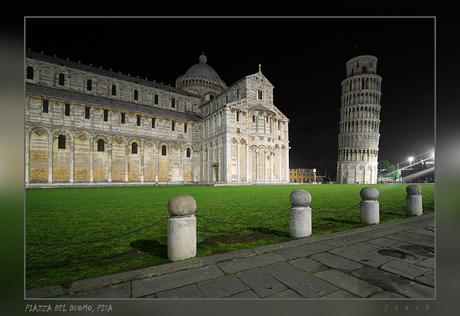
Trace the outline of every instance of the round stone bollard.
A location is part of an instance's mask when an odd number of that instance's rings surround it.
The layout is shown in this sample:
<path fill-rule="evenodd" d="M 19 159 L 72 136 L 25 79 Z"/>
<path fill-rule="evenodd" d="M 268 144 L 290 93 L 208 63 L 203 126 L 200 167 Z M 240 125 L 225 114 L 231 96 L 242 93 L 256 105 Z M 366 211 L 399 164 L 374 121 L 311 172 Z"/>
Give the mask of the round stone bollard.
<path fill-rule="evenodd" d="M 423 211 L 422 202 L 422 194 L 421 196 L 422 188 L 418 185 L 410 185 L 406 187 L 407 196 L 406 197 L 406 202 L 407 216 L 418 216 L 422 215 Z"/>
<path fill-rule="evenodd" d="M 304 190 L 299 189 L 294 191 L 290 194 L 290 201 L 292 206 L 290 212 L 290 238 L 300 238 L 310 236 L 312 232 L 311 215 L 311 209 L 309 206 L 311 202 L 311 197 L 310 193 Z"/>
<path fill-rule="evenodd" d="M 379 192 L 376 188 L 370 187 L 365 187 L 360 191 L 360 195 L 362 199 L 360 207 L 360 212 L 361 224 L 366 225 L 374 224 L 378 224 L 380 220 L 379 215 L 379 201 L 378 203 Z"/>
<path fill-rule="evenodd" d="M 169 260 L 174 261 L 182 260 L 196 256 L 196 218 L 194 215 L 196 208 L 196 201 L 191 195 L 180 194 L 172 197 L 168 203 L 168 210 L 171 216 L 168 220 L 167 231 L 167 251 Z"/>

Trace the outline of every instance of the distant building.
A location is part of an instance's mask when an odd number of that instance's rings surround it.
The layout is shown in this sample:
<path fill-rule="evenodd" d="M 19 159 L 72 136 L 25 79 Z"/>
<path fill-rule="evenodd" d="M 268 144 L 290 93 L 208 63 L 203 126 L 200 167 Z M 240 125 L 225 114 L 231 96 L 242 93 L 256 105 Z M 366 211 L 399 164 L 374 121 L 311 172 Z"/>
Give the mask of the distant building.
<path fill-rule="evenodd" d="M 289 182 L 292 183 L 315 183 L 324 182 L 324 175 L 317 175 L 317 169 L 299 168 L 293 168 L 289 169 Z"/>
<path fill-rule="evenodd" d="M 199 61 L 178 78 L 174 87 L 153 81 L 34 52 L 27 51 L 25 62 L 25 187 L 61 185 L 107 185 L 188 183 L 233 184 L 280 184 L 289 182 L 289 159 L 288 118 L 274 105 L 273 86 L 261 71 L 245 76 L 229 87 L 221 79 L 215 70 L 206 63 L 207 59 L 204 54 L 199 57 Z"/>
<path fill-rule="evenodd" d="M 377 66 L 377 58 L 373 56 L 366 55 L 354 57 L 346 63 L 347 73 L 347 78 L 342 81 L 342 89 L 340 119 L 340 131 L 338 137 L 337 183 L 342 184 L 373 184 L 377 183 L 378 171 L 378 164 L 380 113 L 381 106 L 380 105 L 382 78 L 376 74 Z"/>

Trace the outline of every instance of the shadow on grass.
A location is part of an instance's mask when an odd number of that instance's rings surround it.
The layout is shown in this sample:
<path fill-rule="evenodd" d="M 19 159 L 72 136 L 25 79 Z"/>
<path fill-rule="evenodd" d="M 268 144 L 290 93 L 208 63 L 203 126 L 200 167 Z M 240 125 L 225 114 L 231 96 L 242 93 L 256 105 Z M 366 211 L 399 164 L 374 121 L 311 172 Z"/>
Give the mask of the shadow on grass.
<path fill-rule="evenodd" d="M 165 245 L 156 240 L 139 239 L 134 241 L 130 243 L 130 246 L 136 250 L 122 254 L 116 256 L 119 257 L 127 257 L 135 255 L 139 253 L 139 252 L 146 253 L 162 258 L 167 258 L 167 245 Z"/>
<path fill-rule="evenodd" d="M 256 232 L 260 234 L 267 235 L 271 235 L 275 236 L 282 237 L 290 238 L 290 234 L 289 231 L 285 231 L 275 230 L 263 227 L 249 227 L 248 229 L 252 231 Z"/>
<path fill-rule="evenodd" d="M 360 218 L 359 218 L 356 220 L 350 220 L 335 218 L 331 217 L 327 217 L 321 219 L 322 222 L 333 223 L 337 223 L 343 225 L 343 224 L 348 225 L 353 225 L 355 226 L 360 224 Z"/>

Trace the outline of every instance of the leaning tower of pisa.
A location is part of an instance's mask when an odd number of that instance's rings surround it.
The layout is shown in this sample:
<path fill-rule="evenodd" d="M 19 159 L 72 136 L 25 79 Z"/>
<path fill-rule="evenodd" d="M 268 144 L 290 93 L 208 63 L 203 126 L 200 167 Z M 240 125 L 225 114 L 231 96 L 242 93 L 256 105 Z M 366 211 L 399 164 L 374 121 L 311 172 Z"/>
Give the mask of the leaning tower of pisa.
<path fill-rule="evenodd" d="M 341 110 L 340 111 L 340 129 L 338 139 L 337 183 L 346 184 L 374 184 L 377 182 L 378 150 L 379 139 L 381 83 L 382 79 L 377 73 L 377 60 L 376 56 L 364 55 L 352 58 L 346 64 L 347 77 L 342 82 Z"/>

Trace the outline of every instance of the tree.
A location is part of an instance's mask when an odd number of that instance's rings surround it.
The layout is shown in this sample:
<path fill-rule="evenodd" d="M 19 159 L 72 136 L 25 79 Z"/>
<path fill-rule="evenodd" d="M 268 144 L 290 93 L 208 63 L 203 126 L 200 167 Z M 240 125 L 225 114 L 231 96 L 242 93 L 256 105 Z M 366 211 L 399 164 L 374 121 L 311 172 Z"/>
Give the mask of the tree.
<path fill-rule="evenodd" d="M 398 168 L 398 167 L 385 160 L 379 160 L 378 168 L 380 175 L 381 176 L 386 175 L 390 175 L 394 177 L 394 173 Z"/>

